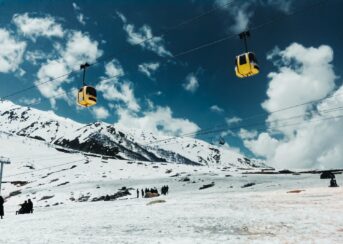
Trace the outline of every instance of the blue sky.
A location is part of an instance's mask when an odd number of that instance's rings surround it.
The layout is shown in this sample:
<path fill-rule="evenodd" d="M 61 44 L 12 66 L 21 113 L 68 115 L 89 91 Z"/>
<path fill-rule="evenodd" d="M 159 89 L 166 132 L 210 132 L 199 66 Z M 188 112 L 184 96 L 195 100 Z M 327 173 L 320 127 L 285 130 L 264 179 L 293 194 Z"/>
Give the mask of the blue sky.
<path fill-rule="evenodd" d="M 27 1 L 7 0 L 1 1 L 0 34 L 0 96 L 3 97 L 13 92 L 76 70 L 82 62 L 97 63 L 87 71 L 87 82 L 99 89 L 99 102 L 95 108 L 81 109 L 75 105 L 75 90 L 81 86 L 80 72 L 76 72 L 55 82 L 50 82 L 8 99 L 21 105 L 38 101 L 33 107 L 44 110 L 53 110 L 59 115 L 71 118 L 77 121 L 87 123 L 99 120 L 149 130 L 160 133 L 176 135 L 225 124 L 229 126 L 238 126 L 244 122 L 239 119 L 266 112 L 264 117 L 246 123 L 264 122 L 272 117 L 270 111 L 330 95 L 340 88 L 343 64 L 341 43 L 343 32 L 339 26 L 342 21 L 343 1 L 330 0 L 325 3 L 288 18 L 282 19 L 252 32 L 249 46 L 257 55 L 262 72 L 257 76 L 246 79 L 235 78 L 233 65 L 235 56 L 243 51 L 243 46 L 238 37 L 193 52 L 178 58 L 171 57 L 181 52 L 241 31 L 247 27 L 254 27 L 316 3 L 308 0 L 296 1 L 265 0 L 233 1 L 224 0 L 204 1 L 175 1 L 133 0 L 111 1 L 107 0 L 89 1 L 75 1 L 59 0 L 41 1 L 35 0 Z M 276 150 L 292 140 L 288 131 L 265 132 L 268 136 L 266 144 L 262 139 L 267 126 L 244 130 L 226 131 L 222 134 L 230 146 L 249 155 L 277 160 Z M 300 90 L 290 84 L 284 88 L 279 83 L 277 74 L 285 75 L 285 68 L 297 70 L 297 64 L 305 66 L 306 60 L 300 59 L 313 51 L 313 59 L 324 58 L 319 67 L 327 67 L 328 74 L 316 85 L 313 97 L 307 94 L 312 90 L 301 87 L 302 93 L 292 98 Z M 168 29 L 186 20 L 203 13 L 215 7 L 219 9 L 177 29 Z M 219 137 L 218 133 L 199 137 L 210 141 Z M 272 153 L 260 148 L 262 144 L 274 149 Z M 147 37 L 153 38 L 142 45 L 136 44 Z M 301 111 L 286 112 L 280 119 Z M 282 91 L 269 88 L 275 83 Z M 300 71 L 299 75 L 306 80 L 306 73 Z M 279 102 L 275 97 L 290 97 Z M 119 75 L 111 80 L 101 81 L 115 75 Z M 291 128 L 298 133 L 299 128 Z M 330 145 L 328 149 L 338 145 Z"/>

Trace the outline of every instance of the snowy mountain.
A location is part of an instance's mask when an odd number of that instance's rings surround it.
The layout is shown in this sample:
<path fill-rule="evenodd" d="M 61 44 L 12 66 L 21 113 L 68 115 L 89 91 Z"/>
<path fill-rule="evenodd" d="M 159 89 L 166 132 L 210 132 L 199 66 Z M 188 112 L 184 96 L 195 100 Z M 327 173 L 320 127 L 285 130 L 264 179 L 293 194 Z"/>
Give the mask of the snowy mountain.
<path fill-rule="evenodd" d="M 98 154 L 116 159 L 121 159 L 136 160 L 154 162 L 167 162 L 194 165 L 222 166 L 243 167 L 253 167 L 263 166 L 263 163 L 245 158 L 244 156 L 225 147 L 218 147 L 210 144 L 204 141 L 188 137 L 180 137 L 174 138 L 163 136 L 157 136 L 145 131 L 124 128 L 101 122 L 86 124 L 81 124 L 66 118 L 59 117 L 51 111 L 42 111 L 27 107 L 16 105 L 8 101 L 2 101 L 0 104 L 0 131 L 20 136 L 28 137 L 66 148 L 82 151 L 87 153 Z"/>

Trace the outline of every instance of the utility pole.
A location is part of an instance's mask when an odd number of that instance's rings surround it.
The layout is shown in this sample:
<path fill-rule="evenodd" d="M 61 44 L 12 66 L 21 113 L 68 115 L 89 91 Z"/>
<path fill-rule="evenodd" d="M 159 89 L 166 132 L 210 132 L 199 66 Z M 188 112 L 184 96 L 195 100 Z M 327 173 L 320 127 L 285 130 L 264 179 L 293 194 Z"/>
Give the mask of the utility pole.
<path fill-rule="evenodd" d="M 1 170 L 0 173 L 0 197 L 1 195 L 2 180 L 3 172 L 3 168 L 4 164 L 10 164 L 10 160 L 8 158 L 0 157 Z"/>

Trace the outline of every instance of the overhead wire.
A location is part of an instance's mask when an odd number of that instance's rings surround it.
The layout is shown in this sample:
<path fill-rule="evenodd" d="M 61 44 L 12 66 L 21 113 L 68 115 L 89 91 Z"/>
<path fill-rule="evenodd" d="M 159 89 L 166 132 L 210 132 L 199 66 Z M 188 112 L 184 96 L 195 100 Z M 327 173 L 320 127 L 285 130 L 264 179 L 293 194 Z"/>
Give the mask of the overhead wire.
<path fill-rule="evenodd" d="M 265 123 L 254 123 L 256 124 L 251 124 L 239 126 L 229 128 L 223 128 L 205 132 L 199 135 L 202 136 L 212 134 L 216 134 L 221 132 L 225 132 L 229 130 L 232 131 L 243 129 L 247 129 L 252 128 L 256 131 L 265 131 Z M 321 118 L 311 120 L 307 120 L 295 123 L 291 123 L 274 126 L 267 128 L 270 131 L 277 130 L 282 128 L 295 126 L 304 125 L 304 127 L 306 122 L 312 122 L 316 123 L 322 121 L 343 118 L 343 113 L 342 115 L 338 115 Z M 176 141 L 162 141 L 158 143 L 162 145 L 162 142 L 164 142 L 163 146 L 166 145 L 170 146 L 171 145 L 177 144 L 180 142 Z M 155 144 L 152 143 L 148 143 L 144 145 L 150 147 L 150 146 Z M 189 138 L 188 142 L 189 141 L 193 141 L 196 139 L 194 138 Z M 296 127 L 299 128 L 301 127 Z"/>
<path fill-rule="evenodd" d="M 175 136 L 164 139 L 154 141 L 147 144 L 158 144 L 162 142 L 169 141 L 180 138 L 181 137 L 186 137 L 197 136 L 205 134 L 210 134 L 224 131 L 243 128 L 247 127 L 243 125 L 237 126 L 230 126 L 226 123 L 227 124 L 223 124 L 223 126 L 217 126 L 203 130 L 197 131 L 191 133 L 187 133 L 177 136 Z M 271 124 L 272 123 L 276 123 L 284 120 L 288 120 L 296 118 L 300 118 L 304 116 L 308 115 L 308 113 L 303 113 L 305 114 L 296 115 L 288 118 L 269 121 L 264 121 L 262 122 L 257 124 L 255 123 L 251 125 L 248 125 L 248 127 L 253 127 L 251 126 L 259 125 L 262 123 L 264 125 L 267 123 Z M 333 108 L 320 110 L 316 111 L 319 113 L 326 113 L 331 112 L 338 111 L 343 109 L 343 106 Z M 281 110 L 277 110 L 275 111 L 279 111 Z M 244 119 L 241 121 L 245 121 Z"/>

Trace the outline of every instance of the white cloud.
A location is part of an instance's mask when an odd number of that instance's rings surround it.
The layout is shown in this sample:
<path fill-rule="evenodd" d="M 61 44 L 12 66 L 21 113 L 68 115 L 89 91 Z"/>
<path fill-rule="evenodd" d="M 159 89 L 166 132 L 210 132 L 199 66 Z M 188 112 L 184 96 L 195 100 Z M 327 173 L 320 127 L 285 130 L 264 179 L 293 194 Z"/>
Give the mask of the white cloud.
<path fill-rule="evenodd" d="M 11 35 L 11 33 L 4 29 L 0 28 L 0 72 L 5 73 L 13 72 L 16 71 L 23 60 L 23 56 L 27 46 L 25 42 L 16 40 L 15 37 Z"/>
<path fill-rule="evenodd" d="M 77 20 L 78 20 L 80 24 L 85 25 L 86 25 L 85 18 L 83 14 L 81 13 L 80 12 L 77 16 Z"/>
<path fill-rule="evenodd" d="M 279 145 L 279 141 L 277 139 L 273 138 L 267 133 L 261 133 L 256 140 L 246 140 L 244 141 L 244 145 L 250 150 L 256 154 L 256 155 L 265 157 L 268 159 L 272 158 L 275 154 L 275 151 Z M 287 158 L 284 159 L 287 160 Z"/>
<path fill-rule="evenodd" d="M 25 59 L 33 65 L 37 65 L 39 63 L 36 61 L 42 61 L 42 60 L 50 58 L 50 55 L 47 54 L 40 50 L 37 50 L 33 51 L 27 51 L 25 54 Z"/>
<path fill-rule="evenodd" d="M 153 62 L 151 63 L 143 63 L 138 66 L 138 70 L 147 76 L 147 77 L 152 78 L 152 74 L 160 67 L 160 64 L 158 62 L 154 63 Z"/>
<path fill-rule="evenodd" d="M 68 40 L 65 49 L 61 51 L 62 57 L 68 66 L 76 70 L 80 68 L 80 64 L 87 62 L 90 63 L 94 63 L 103 53 L 103 51 L 99 49 L 97 41 L 93 41 L 88 35 L 79 31 L 72 31 L 68 36 Z"/>
<path fill-rule="evenodd" d="M 56 22 L 54 18 L 50 16 L 42 17 L 30 17 L 28 13 L 24 13 L 26 14 L 15 14 L 12 19 L 13 23 L 17 26 L 18 30 L 24 35 L 31 38 L 33 40 L 40 36 L 49 37 L 58 37 L 60 38 L 64 36 L 64 32 L 61 25 L 57 23 Z"/>
<path fill-rule="evenodd" d="M 183 87 L 185 90 L 190 92 L 193 93 L 198 89 L 199 85 L 199 83 L 197 77 L 192 73 L 190 74 L 186 77 L 186 80 L 184 84 L 183 83 Z"/>
<path fill-rule="evenodd" d="M 239 133 L 238 134 L 240 138 L 244 140 L 249 139 L 253 139 L 257 137 L 258 133 L 258 132 L 254 130 L 250 131 L 249 131 L 245 129 L 240 129 Z"/>
<path fill-rule="evenodd" d="M 58 78 L 58 77 L 69 72 L 68 68 L 62 59 L 57 60 L 49 60 L 44 64 L 40 68 L 37 75 L 37 79 L 35 82 L 41 94 L 45 97 L 50 98 L 51 107 L 55 107 L 56 99 L 67 99 L 66 94 L 62 94 L 65 92 L 61 86 L 66 80 L 67 82 L 67 77 L 62 77 L 58 79 L 53 82 L 47 82 L 47 81 Z M 44 84 L 40 85 L 38 84 L 45 82 Z"/>
<path fill-rule="evenodd" d="M 129 128 L 144 129 L 145 131 L 149 131 L 155 134 L 162 135 L 175 135 L 175 136 L 196 131 L 200 128 L 194 123 L 188 120 L 189 119 L 175 118 L 173 117 L 171 109 L 168 107 L 161 107 L 157 106 L 156 109 L 150 111 L 144 112 L 142 116 L 139 116 L 129 111 L 122 109 L 118 109 L 119 121 L 118 119 L 117 125 L 123 126 Z"/>
<path fill-rule="evenodd" d="M 108 62 L 105 66 L 105 74 L 109 77 L 117 77 L 117 80 L 121 77 L 125 75 L 124 71 L 121 65 L 118 60 L 114 59 L 112 61 Z"/>
<path fill-rule="evenodd" d="M 41 98 L 21 98 L 20 100 L 19 98 L 19 103 L 21 103 L 25 105 L 29 105 L 30 106 L 41 102 Z"/>
<path fill-rule="evenodd" d="M 269 73 L 268 77 L 271 79 L 269 83 L 267 93 L 268 99 L 262 103 L 262 107 L 267 111 L 270 112 L 297 104 L 303 103 L 322 98 L 332 92 L 335 86 L 335 76 L 331 62 L 333 58 L 333 52 L 331 48 L 323 45 L 317 48 L 312 47 L 306 48 L 299 44 L 293 43 L 283 51 L 278 52 L 278 61 L 275 63 L 279 63 L 278 71 Z M 281 113 L 275 113 L 269 116 L 269 121 L 277 119 L 280 119 L 303 113 L 312 106 L 311 104 L 311 105 L 299 107 L 296 109 L 285 111 Z M 270 61 L 273 58 L 269 57 Z"/>
<path fill-rule="evenodd" d="M 113 60 L 105 65 L 105 73 L 109 78 L 116 77 L 107 81 L 105 76 L 104 80 L 99 83 L 96 87 L 97 91 L 101 91 L 104 98 L 109 101 L 116 101 L 123 102 L 128 109 L 132 111 L 140 111 L 140 106 L 137 101 L 134 94 L 133 84 L 128 81 L 121 81 L 118 79 L 124 75 L 124 71 L 118 60 Z"/>
<path fill-rule="evenodd" d="M 92 110 L 91 110 L 96 119 L 100 120 L 108 118 L 110 115 L 109 111 L 104 107 L 102 106 L 95 106 L 97 107 L 93 107 Z"/>
<path fill-rule="evenodd" d="M 285 13 L 289 13 L 291 7 L 294 0 L 258 0 L 260 1 L 252 0 L 239 1 L 223 0 L 215 0 L 215 4 L 228 12 L 233 19 L 235 23 L 229 27 L 230 31 L 234 33 L 239 33 L 247 29 L 250 21 L 254 14 L 254 5 L 261 5 L 265 7 L 272 7 L 277 9 Z"/>
<path fill-rule="evenodd" d="M 263 108 L 269 112 L 281 108 L 313 100 L 320 99 L 333 93 L 332 97 L 330 96 L 318 104 L 307 105 L 278 113 L 271 113 L 266 121 L 278 121 L 268 124 L 269 128 L 268 132 L 261 133 L 255 140 L 245 140 L 244 145 L 257 155 L 265 157 L 269 163 L 276 167 L 283 168 L 287 167 L 296 168 L 326 168 L 343 167 L 343 118 L 331 118 L 342 115 L 341 110 L 335 110 L 325 113 L 320 110 L 330 109 L 342 106 L 343 98 L 343 86 L 335 90 L 335 81 L 336 77 L 331 64 L 333 57 L 333 50 L 328 46 L 321 46 L 317 48 L 311 47 L 307 48 L 299 44 L 294 43 L 278 54 L 279 59 L 277 63 L 278 71 L 269 74 L 270 81 L 267 93 L 268 99 L 262 103 Z M 306 111 L 307 116 L 298 117 L 296 120 L 285 121 L 281 122 L 281 119 L 305 113 Z"/>
<path fill-rule="evenodd" d="M 77 19 L 80 24 L 85 25 L 86 25 L 86 23 L 85 19 L 86 19 L 83 13 L 79 12 L 81 11 L 81 8 L 74 2 L 73 1 L 72 5 L 77 15 L 76 16 Z"/>
<path fill-rule="evenodd" d="M 219 113 L 223 113 L 224 111 L 225 110 L 221 108 L 217 105 L 212 105 L 210 108 L 211 111 Z"/>
<path fill-rule="evenodd" d="M 242 119 L 238 117 L 234 116 L 235 117 L 227 118 L 226 119 L 226 123 L 229 125 L 236 124 L 242 121 Z"/>
<path fill-rule="evenodd" d="M 72 5 L 74 9 L 74 10 L 78 11 L 82 9 L 74 2 L 73 1 Z"/>
<path fill-rule="evenodd" d="M 138 111 L 140 110 L 140 106 L 137 101 L 134 95 L 133 84 L 127 81 L 126 81 L 122 83 L 116 82 L 109 80 L 105 81 L 103 81 L 99 83 L 96 87 L 97 90 L 102 92 L 103 97 L 107 100 L 110 101 L 116 101 L 123 102 L 128 109 L 132 111 Z"/>
<path fill-rule="evenodd" d="M 34 83 L 37 85 L 48 80 L 55 79 L 70 72 L 74 70 L 79 70 L 81 64 L 86 62 L 90 63 L 94 63 L 102 54 L 102 50 L 98 49 L 98 41 L 92 41 L 89 36 L 78 31 L 69 31 L 67 42 L 65 47 L 58 45 L 55 47 L 58 53 L 59 57 L 55 60 L 49 60 L 41 66 L 39 70 L 37 75 L 37 79 Z M 56 99 L 63 99 L 67 101 L 67 97 L 66 94 L 62 94 L 66 91 L 62 88 L 62 84 L 69 81 L 68 76 L 64 76 L 53 82 L 48 82 L 42 85 L 39 85 L 38 88 L 42 95 L 50 99 L 52 106 L 55 107 Z"/>
<path fill-rule="evenodd" d="M 123 22 L 123 28 L 127 34 L 127 40 L 130 44 L 134 45 L 138 45 L 145 49 L 149 50 L 157 54 L 162 57 L 169 57 L 173 55 L 166 49 L 164 45 L 164 41 L 162 37 L 156 36 L 153 35 L 152 30 L 148 25 L 144 25 L 141 27 L 137 29 L 133 24 L 128 24 L 126 19 L 124 15 L 118 12 L 116 13 Z"/>

